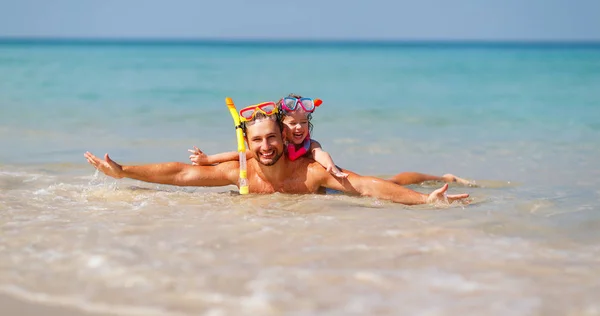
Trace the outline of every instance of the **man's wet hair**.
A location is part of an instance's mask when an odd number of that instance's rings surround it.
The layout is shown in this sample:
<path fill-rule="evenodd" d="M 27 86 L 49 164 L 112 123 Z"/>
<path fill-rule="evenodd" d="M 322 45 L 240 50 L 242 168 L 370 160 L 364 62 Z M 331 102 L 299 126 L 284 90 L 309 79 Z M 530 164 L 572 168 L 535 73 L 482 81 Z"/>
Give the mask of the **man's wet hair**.
<path fill-rule="evenodd" d="M 271 119 L 276 121 L 280 131 L 281 133 L 283 130 L 283 117 L 280 112 L 271 115 L 267 115 L 261 112 L 257 112 L 253 118 L 249 121 L 245 122 L 243 122 L 240 124 L 245 136 L 247 136 L 247 126 L 252 125 L 254 122 L 266 119 Z"/>

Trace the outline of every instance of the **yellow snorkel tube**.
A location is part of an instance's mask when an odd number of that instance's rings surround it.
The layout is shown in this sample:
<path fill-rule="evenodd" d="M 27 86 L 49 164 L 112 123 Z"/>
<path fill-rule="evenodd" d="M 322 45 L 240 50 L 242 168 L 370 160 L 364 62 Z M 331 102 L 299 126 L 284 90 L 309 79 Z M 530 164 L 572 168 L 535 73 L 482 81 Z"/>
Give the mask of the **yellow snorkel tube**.
<path fill-rule="evenodd" d="M 243 195 L 248 194 L 249 190 L 247 176 L 246 150 L 243 132 L 240 121 L 240 117 L 233 101 L 230 97 L 226 97 L 225 101 L 228 108 L 232 117 L 236 131 L 237 143 L 238 147 L 237 148 L 239 155 L 239 193 Z"/>

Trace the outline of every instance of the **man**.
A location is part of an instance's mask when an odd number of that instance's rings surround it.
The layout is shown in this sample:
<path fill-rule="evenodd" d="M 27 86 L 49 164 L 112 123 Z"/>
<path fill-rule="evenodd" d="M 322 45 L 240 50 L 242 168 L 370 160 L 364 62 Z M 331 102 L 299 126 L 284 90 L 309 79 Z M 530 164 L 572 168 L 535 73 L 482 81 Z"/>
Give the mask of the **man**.
<path fill-rule="evenodd" d="M 335 178 L 313 159 L 302 157 L 294 161 L 280 159 L 284 152 L 281 123 L 278 119 L 277 107 L 266 107 L 262 106 L 248 107 L 240 111 L 251 115 L 245 119 L 244 129 L 248 148 L 256 157 L 247 161 L 248 182 L 251 193 L 272 193 L 276 192 L 301 194 L 319 193 L 325 188 L 342 191 L 346 193 L 373 197 L 410 205 L 462 200 L 468 197 L 468 194 L 446 195 L 448 184 L 428 195 L 420 193 L 379 178 L 362 176 L 345 170 L 349 175 L 346 179 Z M 103 160 L 86 151 L 84 155 L 90 164 L 107 175 L 117 179 L 125 177 L 147 182 L 181 186 L 214 186 L 239 185 L 239 161 L 224 162 L 213 166 L 197 166 L 177 162 L 132 166 L 123 166 L 115 162 L 106 154 Z"/>

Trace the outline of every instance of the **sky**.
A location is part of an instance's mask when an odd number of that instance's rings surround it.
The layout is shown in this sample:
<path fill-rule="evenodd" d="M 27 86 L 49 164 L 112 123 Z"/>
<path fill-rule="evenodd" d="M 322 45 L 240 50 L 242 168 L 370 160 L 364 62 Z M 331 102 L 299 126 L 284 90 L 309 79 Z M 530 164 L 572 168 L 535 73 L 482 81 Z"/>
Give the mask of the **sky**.
<path fill-rule="evenodd" d="M 347 40 L 453 40 L 530 41 L 600 41 L 600 0 L 358 0 L 349 1 L 335 0 L 162 0 L 0 0 L 0 37 L 100 38 L 185 39 L 262 39 Z"/>

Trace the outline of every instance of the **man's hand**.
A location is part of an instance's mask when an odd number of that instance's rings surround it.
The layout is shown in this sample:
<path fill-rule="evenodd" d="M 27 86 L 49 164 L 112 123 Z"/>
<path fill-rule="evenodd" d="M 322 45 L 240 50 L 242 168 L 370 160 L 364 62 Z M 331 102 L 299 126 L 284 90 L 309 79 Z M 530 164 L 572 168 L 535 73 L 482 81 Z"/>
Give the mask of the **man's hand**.
<path fill-rule="evenodd" d="M 444 184 L 444 186 L 432 192 L 427 198 L 427 203 L 430 204 L 435 204 L 440 202 L 445 203 L 451 204 L 452 202 L 465 199 L 469 197 L 469 194 L 446 195 L 446 191 L 448 190 L 448 184 Z"/>
<path fill-rule="evenodd" d="M 101 159 L 89 152 L 85 152 L 84 156 L 90 164 L 94 166 L 97 169 L 102 172 L 106 175 L 114 178 L 119 179 L 124 177 L 123 173 L 122 166 L 110 159 L 109 155 L 105 154 L 104 160 Z"/>

